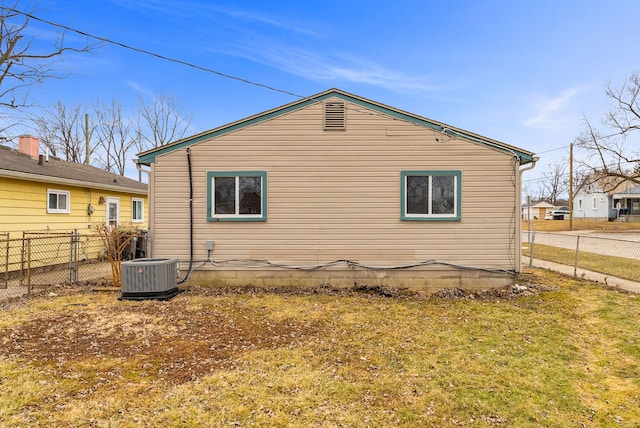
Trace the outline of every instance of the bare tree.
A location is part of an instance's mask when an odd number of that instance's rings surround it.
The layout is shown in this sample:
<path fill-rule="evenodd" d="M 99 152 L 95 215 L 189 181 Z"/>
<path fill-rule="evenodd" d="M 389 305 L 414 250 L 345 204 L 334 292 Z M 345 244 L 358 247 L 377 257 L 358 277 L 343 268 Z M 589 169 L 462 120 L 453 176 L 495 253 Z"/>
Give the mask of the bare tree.
<path fill-rule="evenodd" d="M 556 205 L 559 198 L 568 191 L 569 185 L 569 176 L 567 172 L 568 162 L 563 159 L 559 160 L 555 160 L 553 164 L 549 164 L 549 171 L 542 174 L 542 179 L 540 183 L 540 199 L 546 200 L 550 203 Z"/>
<path fill-rule="evenodd" d="M 97 103 L 94 109 L 97 121 L 95 131 L 97 142 L 101 149 L 100 153 L 99 162 L 101 167 L 106 170 L 115 172 L 122 176 L 125 176 L 125 171 L 131 150 L 136 146 L 136 136 L 128 122 L 122 115 L 122 105 L 113 98 L 110 106 Z"/>
<path fill-rule="evenodd" d="M 73 105 L 67 106 L 59 100 L 53 107 L 45 111 L 44 115 L 37 117 L 33 120 L 37 129 L 42 142 L 49 150 L 52 155 L 57 156 L 71 162 L 82 163 L 86 162 L 86 143 L 85 126 L 82 113 L 83 108 L 79 105 Z M 90 156 L 96 152 L 96 145 L 90 145 L 89 150 Z M 93 132 L 90 128 L 89 135 Z"/>
<path fill-rule="evenodd" d="M 138 121 L 136 127 L 136 132 L 139 137 L 137 150 L 142 151 L 158 147 L 183 138 L 190 126 L 192 119 L 192 115 L 184 115 L 181 109 L 176 108 L 173 97 L 161 96 L 149 102 L 145 102 L 144 98 L 139 98 L 138 109 Z"/>
<path fill-rule="evenodd" d="M 64 32 L 60 33 L 56 39 L 50 42 L 48 46 L 40 39 L 35 44 L 30 29 L 32 11 L 25 12 L 18 10 L 20 1 L 16 0 L 8 4 L 4 0 L 0 1 L 0 106 L 14 108 L 22 107 L 27 105 L 28 89 L 34 85 L 42 82 L 47 79 L 61 77 L 53 67 L 54 60 L 66 53 L 75 52 L 90 52 L 94 47 L 87 43 L 78 47 L 70 46 L 66 43 Z"/>
<path fill-rule="evenodd" d="M 578 146 L 586 150 L 589 155 L 579 163 L 590 175 L 596 177 L 611 177 L 634 182 L 640 184 L 640 146 L 638 142 L 640 138 L 640 72 L 636 71 L 618 88 L 614 88 L 609 82 L 605 94 L 612 102 L 611 108 L 604 118 L 602 122 L 607 132 L 602 132 L 592 125 L 592 123 L 585 117 L 585 129 L 578 139 Z M 610 183 L 616 183 L 612 179 Z M 613 189 L 602 189 L 608 191 Z"/>

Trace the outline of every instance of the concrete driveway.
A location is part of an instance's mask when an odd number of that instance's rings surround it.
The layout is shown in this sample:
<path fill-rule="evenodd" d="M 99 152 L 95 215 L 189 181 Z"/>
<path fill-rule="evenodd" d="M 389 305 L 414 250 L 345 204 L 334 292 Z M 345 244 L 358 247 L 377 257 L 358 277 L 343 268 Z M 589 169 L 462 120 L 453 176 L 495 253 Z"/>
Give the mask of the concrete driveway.
<path fill-rule="evenodd" d="M 534 242 L 534 258 L 535 256 L 535 243 L 576 250 L 609 256 L 623 257 L 636 260 L 640 260 L 640 233 L 614 233 L 579 231 L 572 232 L 539 232 L 531 233 L 531 238 Z M 523 231 L 522 236 L 523 243 L 528 242 L 528 233 Z"/>

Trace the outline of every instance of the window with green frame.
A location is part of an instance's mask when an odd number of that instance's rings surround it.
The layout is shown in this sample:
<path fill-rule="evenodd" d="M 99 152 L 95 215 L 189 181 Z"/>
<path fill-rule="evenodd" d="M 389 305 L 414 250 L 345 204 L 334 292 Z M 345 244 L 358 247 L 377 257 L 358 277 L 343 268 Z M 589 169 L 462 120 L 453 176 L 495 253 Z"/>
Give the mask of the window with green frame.
<path fill-rule="evenodd" d="M 207 221 L 266 221 L 266 171 L 241 171 L 239 172 L 207 172 L 208 181 L 207 204 Z"/>
<path fill-rule="evenodd" d="M 436 171 L 426 170 L 424 171 L 401 171 L 401 220 L 461 220 L 461 171 Z"/>

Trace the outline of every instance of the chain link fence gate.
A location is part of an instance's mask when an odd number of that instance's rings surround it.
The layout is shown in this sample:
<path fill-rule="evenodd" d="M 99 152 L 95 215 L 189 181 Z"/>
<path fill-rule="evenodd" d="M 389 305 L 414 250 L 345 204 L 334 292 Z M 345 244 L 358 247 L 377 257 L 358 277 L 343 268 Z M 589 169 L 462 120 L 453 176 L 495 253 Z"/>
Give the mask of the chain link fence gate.
<path fill-rule="evenodd" d="M 0 299 L 28 294 L 36 287 L 44 287 L 63 284 L 75 284 L 86 281 L 111 279 L 112 272 L 108 259 L 108 254 L 102 237 L 96 233 L 82 233 L 74 232 L 22 232 L 21 238 L 11 238 L 9 233 L 0 233 Z M 146 234 L 141 232 L 121 256 L 123 261 L 146 256 Z"/>

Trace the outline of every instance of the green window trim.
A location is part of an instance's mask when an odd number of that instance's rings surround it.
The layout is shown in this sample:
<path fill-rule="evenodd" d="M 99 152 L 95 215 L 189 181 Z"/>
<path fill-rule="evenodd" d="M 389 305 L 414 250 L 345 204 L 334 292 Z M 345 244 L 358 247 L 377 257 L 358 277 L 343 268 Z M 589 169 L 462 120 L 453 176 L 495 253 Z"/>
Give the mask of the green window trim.
<path fill-rule="evenodd" d="M 461 220 L 461 200 L 462 196 L 461 189 L 462 174 L 460 170 L 411 170 L 409 171 L 401 171 L 400 184 L 400 200 L 401 220 L 406 221 L 457 221 Z M 450 213 L 432 213 L 432 198 L 428 192 L 427 198 L 429 198 L 428 207 L 424 213 L 410 213 L 408 208 L 407 185 L 409 179 L 422 179 L 429 187 L 431 192 L 433 177 L 453 177 L 454 181 L 453 186 L 453 211 Z"/>
<path fill-rule="evenodd" d="M 230 171 L 226 172 L 210 171 L 207 174 L 207 221 L 213 222 L 220 221 L 267 221 L 267 173 L 264 171 Z M 243 197 L 240 194 L 242 185 L 241 180 L 248 178 L 260 178 L 259 202 L 254 202 L 250 207 L 254 211 L 259 207 L 259 212 L 253 212 L 242 213 L 243 206 L 241 206 Z M 233 194 L 229 195 L 222 206 L 216 203 L 216 189 L 216 179 L 223 178 L 226 185 L 233 186 L 226 190 L 232 190 Z M 219 207 L 221 211 L 227 210 L 227 213 L 215 212 Z"/>

